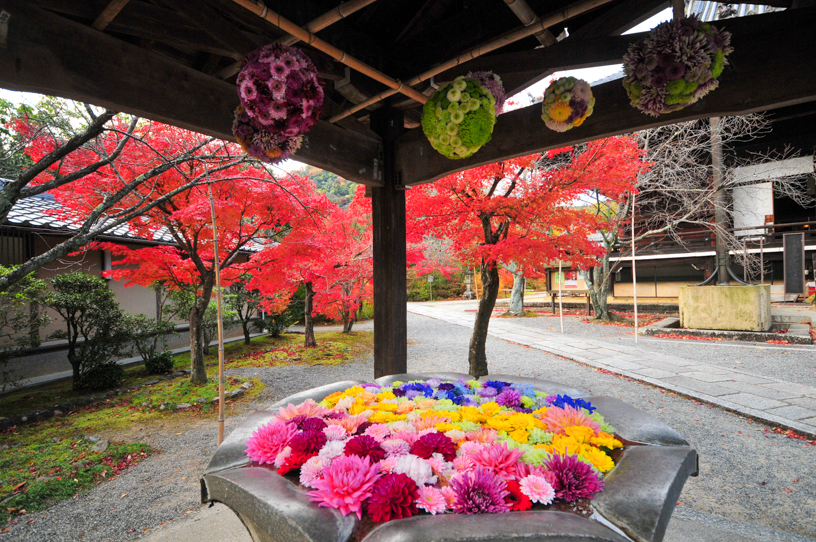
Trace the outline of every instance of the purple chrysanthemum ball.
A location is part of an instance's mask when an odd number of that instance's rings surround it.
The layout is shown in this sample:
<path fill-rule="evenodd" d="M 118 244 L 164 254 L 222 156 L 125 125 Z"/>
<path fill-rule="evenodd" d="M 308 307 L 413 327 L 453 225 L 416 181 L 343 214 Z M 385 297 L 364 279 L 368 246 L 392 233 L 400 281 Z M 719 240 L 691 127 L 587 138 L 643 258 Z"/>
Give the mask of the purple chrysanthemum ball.
<path fill-rule="evenodd" d="M 592 469 L 589 465 L 579 460 L 577 456 L 569 455 L 560 456 L 556 454 L 545 464 L 553 476 L 553 485 L 556 497 L 569 502 L 575 501 L 581 498 L 592 498 L 597 493 L 603 490 L 604 483 Z"/>
<path fill-rule="evenodd" d="M 456 499 L 452 506 L 456 513 L 472 514 L 477 513 L 501 513 L 509 511 L 508 505 L 505 501 L 505 497 L 509 494 L 504 480 L 494 474 L 488 469 L 477 467 L 473 471 L 460 473 L 452 477 L 450 484 L 456 495 Z"/>

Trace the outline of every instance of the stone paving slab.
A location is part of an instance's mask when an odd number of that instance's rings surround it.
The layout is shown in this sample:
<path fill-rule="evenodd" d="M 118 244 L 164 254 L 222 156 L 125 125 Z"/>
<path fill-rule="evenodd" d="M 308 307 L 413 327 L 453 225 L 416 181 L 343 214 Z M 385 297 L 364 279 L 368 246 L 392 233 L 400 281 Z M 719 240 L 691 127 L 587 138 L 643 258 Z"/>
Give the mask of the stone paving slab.
<path fill-rule="evenodd" d="M 579 339 L 574 336 L 531 328 L 504 319 L 491 321 L 488 334 L 493 337 L 521 344 L 662 388 L 774 425 L 792 429 L 811 438 L 816 438 L 816 387 L 806 386 L 672 356 L 663 355 L 628 345 L 618 345 L 593 339 Z M 407 311 L 463 326 L 472 327 L 476 315 L 424 304 L 409 303 Z"/>

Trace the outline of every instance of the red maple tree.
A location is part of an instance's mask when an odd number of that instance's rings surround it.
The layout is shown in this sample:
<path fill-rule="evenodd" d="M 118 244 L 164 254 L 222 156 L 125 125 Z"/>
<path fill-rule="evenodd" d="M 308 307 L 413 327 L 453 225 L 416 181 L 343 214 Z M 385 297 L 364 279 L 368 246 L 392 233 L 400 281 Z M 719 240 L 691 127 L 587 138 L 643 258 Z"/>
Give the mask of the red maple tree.
<path fill-rule="evenodd" d="M 540 155 L 528 156 L 475 168 L 451 175 L 431 184 L 415 187 L 408 193 L 407 210 L 414 235 L 424 234 L 449 239 L 452 250 L 464 263 L 480 265 L 484 292 L 480 301 L 468 355 L 470 374 L 477 377 L 488 374 L 485 345 L 489 321 L 500 287 L 499 265 L 512 262 L 533 272 L 553 261 L 567 260 L 577 267 L 591 265 L 604 249 L 589 237 L 597 231 L 599 217 L 585 211 L 580 204 L 581 197 L 594 192 L 611 199 L 619 199 L 632 188 L 637 174 L 644 166 L 636 142 L 629 137 L 613 137 L 573 148 L 562 148 Z"/>

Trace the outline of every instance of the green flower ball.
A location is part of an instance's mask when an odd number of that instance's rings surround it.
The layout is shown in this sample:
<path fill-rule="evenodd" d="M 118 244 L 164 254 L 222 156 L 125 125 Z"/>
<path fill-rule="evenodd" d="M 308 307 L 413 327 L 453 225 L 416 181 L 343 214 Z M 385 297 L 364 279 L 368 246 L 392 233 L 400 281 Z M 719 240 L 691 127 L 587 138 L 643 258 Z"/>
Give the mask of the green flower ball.
<path fill-rule="evenodd" d="M 496 119 L 495 107 L 496 101 L 492 94 L 483 86 L 473 79 L 461 77 L 441 88 L 424 104 L 422 120 L 423 131 L 434 149 L 450 159 L 459 159 L 469 157 L 490 140 Z"/>

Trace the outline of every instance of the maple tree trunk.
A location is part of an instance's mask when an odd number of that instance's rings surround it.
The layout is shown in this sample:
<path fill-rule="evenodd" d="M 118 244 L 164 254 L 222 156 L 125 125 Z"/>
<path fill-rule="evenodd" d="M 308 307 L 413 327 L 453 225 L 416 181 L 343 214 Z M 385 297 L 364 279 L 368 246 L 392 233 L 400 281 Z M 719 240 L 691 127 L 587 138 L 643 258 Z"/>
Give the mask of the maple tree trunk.
<path fill-rule="evenodd" d="M 204 344 L 205 340 L 204 336 L 203 323 L 204 316 L 209 303 L 212 291 L 214 278 L 213 273 L 207 273 L 203 278 L 202 291 L 202 295 L 197 298 L 190 312 L 189 322 L 190 328 L 191 362 L 191 383 L 198 385 L 206 384 L 208 380 L 206 372 L 204 357 Z"/>
<path fill-rule="evenodd" d="M 609 289 L 609 283 L 611 276 L 609 265 L 609 257 L 607 253 L 602 260 L 602 266 L 596 267 L 588 271 L 581 271 L 587 285 L 590 298 L 595 311 L 594 319 L 608 322 L 612 320 L 612 316 L 609 312 L 607 301 Z"/>
<path fill-rule="evenodd" d="M 488 374 L 485 347 L 490 317 L 494 308 L 499 289 L 499 273 L 497 264 L 487 264 L 482 261 L 481 276 L 483 287 L 483 294 L 480 300 L 469 348 L 469 372 L 475 379 Z"/>
<path fill-rule="evenodd" d="M 305 328 L 304 332 L 305 338 L 304 346 L 307 348 L 311 348 L 316 347 L 316 342 L 314 332 L 314 324 L 312 316 L 314 291 L 311 282 L 305 282 L 304 319 Z"/>

